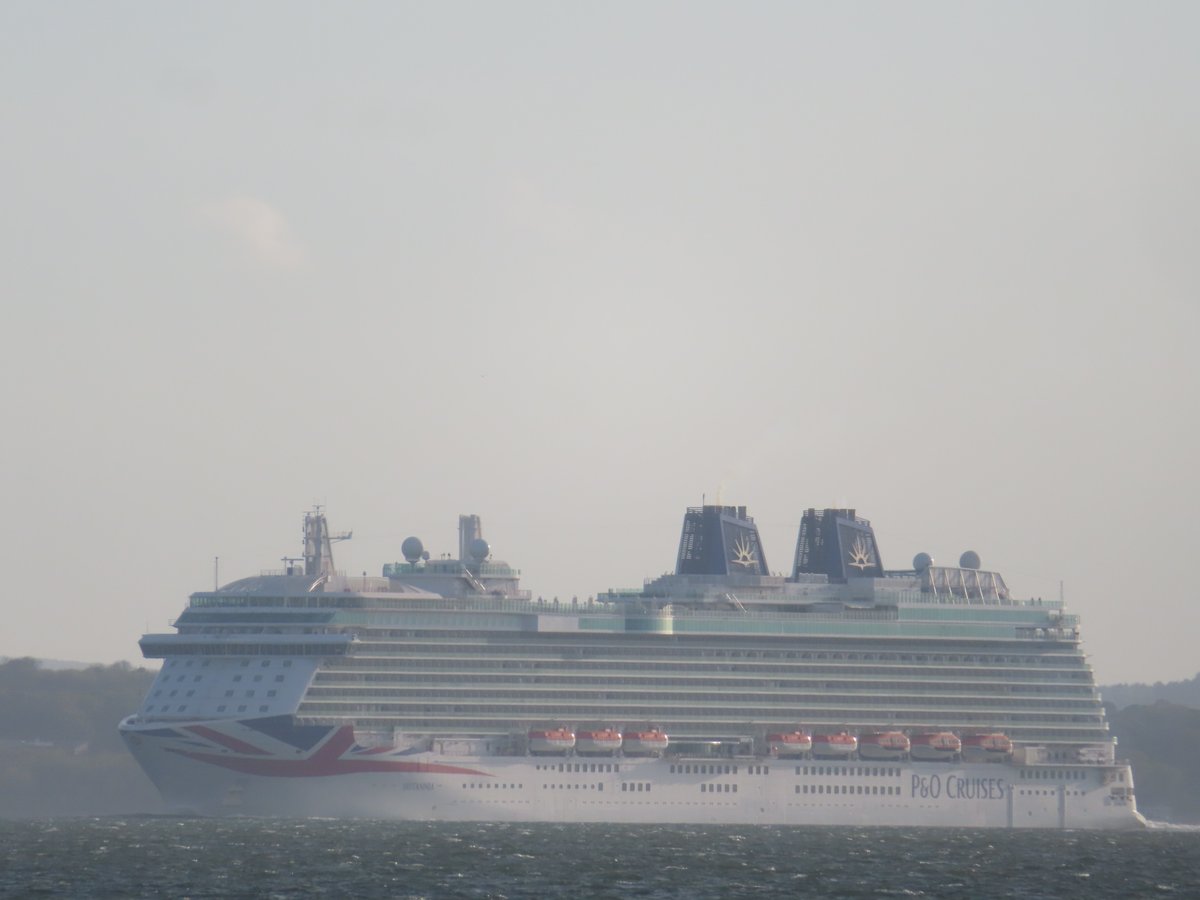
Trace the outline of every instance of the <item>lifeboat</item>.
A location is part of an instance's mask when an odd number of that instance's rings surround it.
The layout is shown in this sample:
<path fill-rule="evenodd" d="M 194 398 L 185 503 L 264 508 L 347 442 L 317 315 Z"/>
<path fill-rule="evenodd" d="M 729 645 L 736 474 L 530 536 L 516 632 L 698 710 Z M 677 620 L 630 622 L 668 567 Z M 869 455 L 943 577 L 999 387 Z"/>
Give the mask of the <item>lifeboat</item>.
<path fill-rule="evenodd" d="M 626 756 L 658 756 L 665 752 L 669 743 L 668 734 L 657 728 L 642 730 L 626 731 L 623 736 L 623 750 Z"/>
<path fill-rule="evenodd" d="M 567 728 L 551 728 L 549 729 L 533 729 L 528 732 L 528 743 L 530 753 L 536 755 L 562 755 L 571 751 L 576 746 L 576 735 Z"/>
<path fill-rule="evenodd" d="M 910 752 L 910 739 L 900 731 L 886 731 L 861 734 L 858 740 L 858 747 L 859 757 L 864 760 L 897 760 L 902 758 Z"/>
<path fill-rule="evenodd" d="M 600 728 L 598 729 L 577 729 L 575 733 L 576 740 L 575 749 L 578 755 L 612 755 L 621 749 L 623 740 L 621 732 L 608 728 Z"/>
<path fill-rule="evenodd" d="M 851 757 L 858 748 L 858 739 L 846 731 L 836 733 L 822 734 L 813 734 L 812 739 L 812 757 L 819 759 L 846 759 Z"/>
<path fill-rule="evenodd" d="M 963 760 L 971 762 L 1006 762 L 1012 755 L 1012 741 L 1003 733 L 970 734 L 963 737 L 961 742 L 962 746 L 961 751 Z"/>
<path fill-rule="evenodd" d="M 811 736 L 801 730 L 797 730 L 789 733 L 775 733 L 766 735 L 769 751 L 780 758 L 797 757 L 802 757 L 812 749 L 813 742 Z"/>
<path fill-rule="evenodd" d="M 912 735 L 910 754 L 914 761 L 951 761 L 960 753 L 963 744 L 958 737 L 950 732 L 928 732 Z"/>

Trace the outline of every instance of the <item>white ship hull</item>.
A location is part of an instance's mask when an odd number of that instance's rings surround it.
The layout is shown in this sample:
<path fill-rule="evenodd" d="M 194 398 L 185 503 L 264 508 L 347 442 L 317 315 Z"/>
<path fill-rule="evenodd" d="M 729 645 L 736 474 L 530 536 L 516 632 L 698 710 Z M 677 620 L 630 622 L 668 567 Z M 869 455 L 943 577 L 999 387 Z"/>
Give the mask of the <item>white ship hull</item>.
<path fill-rule="evenodd" d="M 1021 766 L 994 764 L 753 759 L 597 758 L 457 755 L 421 750 L 356 746 L 350 726 L 328 729 L 325 737 L 304 748 L 230 720 L 156 727 L 122 723 L 124 739 L 173 810 L 206 815 L 299 816 L 349 816 L 421 821 L 488 821 L 1038 828 L 1131 829 L 1145 824 L 1134 805 L 1130 769 L 1125 765 Z"/>
<path fill-rule="evenodd" d="M 902 760 L 906 754 L 903 750 L 884 747 L 864 743 L 859 746 L 859 757 L 865 760 L 876 761 L 893 761 Z"/>
<path fill-rule="evenodd" d="M 958 567 L 935 566 L 921 553 L 910 570 L 884 570 L 870 523 L 849 509 L 806 510 L 802 516 L 792 576 L 769 575 L 757 527 L 743 507 L 703 505 L 686 511 L 675 571 L 646 582 L 640 591 L 614 591 L 568 606 L 533 598 L 519 583 L 519 571 L 491 556 L 477 516 L 459 517 L 459 555 L 433 559 L 414 535 L 400 545 L 406 562 L 386 564 L 380 577 L 339 574 L 333 564 L 333 535 L 320 508 L 304 516 L 304 555 L 286 567 L 192 594 L 172 634 L 146 634 L 140 642 L 144 656 L 165 661 L 136 715 L 121 724 L 128 745 L 172 808 L 206 814 L 379 817 L 411 820 L 1110 828 L 1139 826 L 1129 766 L 1114 763 L 1114 747 L 1075 620 L 1058 601 L 1014 600 L 999 573 L 978 568 L 977 554 L 964 554 Z M 911 759 L 866 759 L 891 730 L 912 733 Z M 1014 752 L 1000 763 L 959 758 L 960 734 L 973 746 Z M 782 758 L 789 737 L 802 744 L 800 727 L 813 736 L 805 758 Z M 611 729 L 624 735 L 620 753 L 609 757 L 598 736 Z"/>

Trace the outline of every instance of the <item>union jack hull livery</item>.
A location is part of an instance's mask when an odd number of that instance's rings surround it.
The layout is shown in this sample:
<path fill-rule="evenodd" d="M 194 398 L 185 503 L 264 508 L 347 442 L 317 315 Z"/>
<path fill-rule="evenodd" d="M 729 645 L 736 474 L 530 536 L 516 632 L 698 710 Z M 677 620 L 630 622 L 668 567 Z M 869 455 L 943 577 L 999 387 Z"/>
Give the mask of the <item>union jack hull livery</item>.
<path fill-rule="evenodd" d="M 350 536 L 331 533 L 319 508 L 304 518 L 304 556 L 285 560 L 286 567 L 194 594 L 171 634 L 144 635 L 142 653 L 164 663 L 140 709 L 120 723 L 122 737 L 172 809 L 208 815 L 351 816 L 421 820 L 1112 828 L 1140 827 L 1129 765 L 1118 760 L 1074 618 L 1058 603 L 1014 599 L 1000 574 L 981 570 L 977 553 L 964 553 L 958 567 L 937 566 L 922 553 L 908 570 L 886 570 L 871 525 L 850 510 L 805 511 L 790 576 L 770 575 L 756 525 L 742 507 L 703 506 L 686 512 L 675 571 L 632 591 L 610 591 L 581 601 L 537 600 L 520 587 L 517 570 L 493 558 L 476 516 L 460 517 L 459 553 L 432 558 L 415 536 L 402 541 L 403 562 L 387 563 L 378 577 L 344 576 L 333 568 L 332 543 Z"/>

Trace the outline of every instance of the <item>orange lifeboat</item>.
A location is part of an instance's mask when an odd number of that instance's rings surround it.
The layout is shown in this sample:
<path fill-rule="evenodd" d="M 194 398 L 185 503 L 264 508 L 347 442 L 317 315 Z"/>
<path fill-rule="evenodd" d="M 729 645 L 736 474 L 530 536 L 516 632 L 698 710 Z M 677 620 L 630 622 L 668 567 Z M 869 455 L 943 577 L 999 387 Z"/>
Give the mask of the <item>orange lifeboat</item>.
<path fill-rule="evenodd" d="M 561 728 L 535 729 L 528 731 L 528 744 L 530 753 L 536 755 L 563 755 L 572 750 L 576 744 L 576 735 L 568 729 Z"/>
<path fill-rule="evenodd" d="M 962 757 L 964 761 L 975 762 L 1006 762 L 1012 755 L 1012 742 L 1005 734 L 998 733 L 993 733 L 966 735 L 962 739 Z"/>
<path fill-rule="evenodd" d="M 913 735 L 911 739 L 910 756 L 915 761 L 951 761 L 961 752 L 962 743 L 958 737 L 951 732 L 926 732 Z"/>
<path fill-rule="evenodd" d="M 769 751 L 780 758 L 801 757 L 808 753 L 812 748 L 813 743 L 812 736 L 798 729 L 789 733 L 775 733 L 766 735 Z"/>
<path fill-rule="evenodd" d="M 665 752 L 669 744 L 668 734 L 657 728 L 641 730 L 627 731 L 623 734 L 623 749 L 626 756 L 658 756 Z"/>
<path fill-rule="evenodd" d="M 845 731 L 835 733 L 817 734 L 812 735 L 812 757 L 819 759 L 848 759 L 858 750 L 858 741 L 856 737 Z"/>
<path fill-rule="evenodd" d="M 597 729 L 577 729 L 575 733 L 576 739 L 575 750 L 578 755 L 612 755 L 622 748 L 623 737 L 620 732 L 610 728 L 601 728 Z"/>
<path fill-rule="evenodd" d="M 911 743 L 908 737 L 900 731 L 887 731 L 860 734 L 858 747 L 859 757 L 864 760 L 894 760 L 901 759 L 910 752 Z"/>

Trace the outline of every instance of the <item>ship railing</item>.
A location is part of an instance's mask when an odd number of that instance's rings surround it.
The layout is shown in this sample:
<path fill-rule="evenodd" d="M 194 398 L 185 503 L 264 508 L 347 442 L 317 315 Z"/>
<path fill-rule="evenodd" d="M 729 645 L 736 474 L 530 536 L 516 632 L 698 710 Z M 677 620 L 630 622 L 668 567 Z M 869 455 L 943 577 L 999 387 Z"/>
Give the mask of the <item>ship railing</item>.
<path fill-rule="evenodd" d="M 378 609 L 401 610 L 433 610 L 466 609 L 474 611 L 559 612 L 586 608 L 601 613 L 608 611 L 606 607 L 594 603 L 564 604 L 541 603 L 519 596 L 528 592 L 520 591 L 517 596 L 497 597 L 492 595 L 463 598 L 446 598 L 426 595 L 418 597 L 380 597 L 370 593 L 318 593 L 288 596 L 224 595 L 202 592 L 193 594 L 189 603 L 189 608 L 218 609 L 343 609 L 366 610 Z"/>
<path fill-rule="evenodd" d="M 1010 597 L 998 600 L 989 598 L 983 603 L 976 595 L 969 598 L 954 594 L 936 594 L 912 591 L 904 591 L 896 595 L 900 602 L 907 604 L 921 604 L 933 606 L 977 606 L 1028 607 L 1051 610 L 1062 610 L 1066 604 L 1059 600 L 1046 600 L 1042 598 L 1016 598 Z"/>
<path fill-rule="evenodd" d="M 624 622 L 641 621 L 749 622 L 832 623 L 895 622 L 898 618 L 898 604 L 882 603 L 866 608 L 846 608 L 837 612 L 789 612 L 773 610 L 750 610 L 698 608 L 677 604 L 647 605 L 639 610 L 628 606 L 618 607 L 589 598 L 584 601 L 566 601 L 499 598 L 489 596 L 454 598 L 427 597 L 387 600 L 344 594 L 315 595 L 309 594 L 289 597 L 219 596 L 194 594 L 191 605 L 195 607 L 234 607 L 245 610 L 257 608 L 285 608 L 300 609 L 333 608 L 361 610 L 378 609 L 419 613 L 446 613 L 461 612 L 539 615 L 580 615 L 611 622 L 615 628 Z M 1063 617 L 1058 626 L 1043 627 L 1033 623 L 1014 623 L 1013 636 L 1024 641 L 1078 640 L 1071 617 Z"/>
<path fill-rule="evenodd" d="M 898 617 L 895 608 L 882 608 L 878 610 L 864 610 L 848 609 L 841 613 L 829 613 L 807 612 L 803 613 L 744 610 L 710 610 L 683 608 L 678 607 L 662 613 L 650 612 L 643 615 L 629 615 L 625 618 L 644 618 L 649 619 L 666 618 L 709 621 L 740 621 L 833 622 L 896 621 Z"/>
<path fill-rule="evenodd" d="M 613 621 L 678 619 L 722 621 L 743 621 L 748 619 L 763 621 L 793 621 L 802 616 L 805 621 L 835 622 L 840 621 L 893 621 L 898 617 L 894 607 L 881 607 L 874 609 L 848 609 L 841 613 L 801 613 L 731 609 L 727 610 L 697 609 L 667 604 L 642 610 L 615 609 L 607 604 L 590 601 L 573 604 L 540 600 L 520 601 L 479 598 L 459 598 L 455 599 L 426 599 L 397 602 L 397 608 L 417 612 L 509 612 L 531 614 L 576 614 L 607 618 Z"/>
<path fill-rule="evenodd" d="M 430 560 L 416 564 L 404 562 L 385 563 L 381 569 L 383 577 L 401 580 L 411 577 L 424 575 L 457 576 L 468 566 L 460 560 Z M 484 577 L 518 579 L 521 575 L 521 571 L 502 561 L 471 564 L 475 574 Z"/>
<path fill-rule="evenodd" d="M 262 569 L 259 573 L 259 577 L 305 576 L 302 567 L 294 567 L 290 569 Z M 335 570 L 327 574 L 333 577 L 347 577 L 345 572 L 341 570 Z"/>

